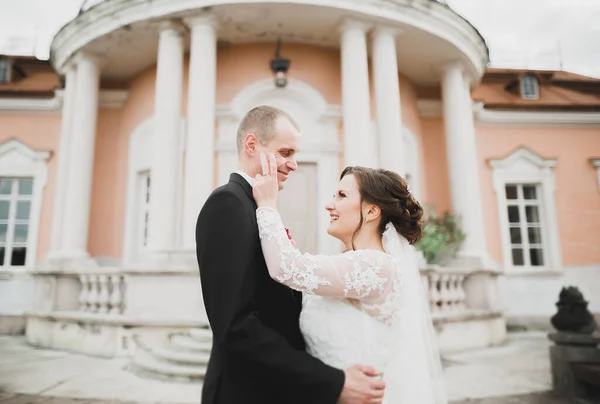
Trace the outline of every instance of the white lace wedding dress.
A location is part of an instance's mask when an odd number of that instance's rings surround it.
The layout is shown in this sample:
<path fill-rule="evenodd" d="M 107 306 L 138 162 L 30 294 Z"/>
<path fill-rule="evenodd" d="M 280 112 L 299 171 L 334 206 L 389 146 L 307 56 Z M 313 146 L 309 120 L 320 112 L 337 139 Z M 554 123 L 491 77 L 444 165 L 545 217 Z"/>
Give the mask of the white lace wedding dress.
<path fill-rule="evenodd" d="M 308 352 L 331 366 L 343 369 L 358 364 L 373 366 L 382 373 L 386 384 L 384 404 L 435 404 L 446 403 L 445 392 L 435 342 L 431 340 L 431 335 L 424 335 L 423 330 L 432 325 L 423 324 L 420 320 L 431 321 L 426 316 L 418 317 L 422 307 L 412 307 L 419 299 L 408 289 L 416 289 L 421 286 L 419 278 L 415 282 L 414 273 L 409 284 L 403 265 L 415 265 L 410 262 L 403 262 L 411 255 L 404 252 L 410 247 L 405 239 L 397 234 L 390 223 L 384 235 L 384 252 L 373 250 L 358 250 L 332 256 L 303 254 L 291 244 L 278 211 L 260 206 L 257 210 L 257 218 L 263 253 L 271 276 L 277 281 L 303 293 L 303 306 L 300 318 L 300 327 L 306 341 Z"/>

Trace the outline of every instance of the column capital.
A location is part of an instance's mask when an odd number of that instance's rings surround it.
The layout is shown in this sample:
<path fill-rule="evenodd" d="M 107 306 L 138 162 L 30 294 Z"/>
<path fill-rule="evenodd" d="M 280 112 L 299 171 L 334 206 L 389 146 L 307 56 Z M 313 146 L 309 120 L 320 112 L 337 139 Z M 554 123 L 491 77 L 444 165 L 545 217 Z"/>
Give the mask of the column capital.
<path fill-rule="evenodd" d="M 87 51 L 82 50 L 77 52 L 77 54 L 70 60 L 69 64 L 75 65 L 79 65 L 83 61 L 85 61 L 94 64 L 97 68 L 101 68 L 107 61 L 99 55 L 94 53 L 91 53 Z M 67 64 L 64 68 L 68 68 Z"/>
<path fill-rule="evenodd" d="M 373 28 L 371 36 L 372 35 L 374 37 L 380 35 L 387 35 L 391 36 L 395 39 L 396 38 L 404 33 L 404 30 L 401 29 L 397 27 L 386 25 L 377 25 Z"/>
<path fill-rule="evenodd" d="M 71 57 L 65 62 L 61 68 L 60 67 L 59 73 L 66 76 L 69 72 L 73 72 L 76 71 L 76 66 L 77 68 L 76 61 L 76 57 Z"/>
<path fill-rule="evenodd" d="M 351 18 L 344 18 L 340 23 L 338 27 L 339 32 L 344 32 L 348 30 L 354 29 L 362 31 L 366 33 L 372 28 L 372 24 L 357 19 Z"/>
<path fill-rule="evenodd" d="M 162 34 L 163 32 L 170 31 L 175 33 L 180 36 L 185 34 L 187 31 L 187 27 L 181 20 L 177 19 L 171 19 L 165 20 L 158 21 L 156 25 L 159 31 L 159 34 Z"/>
<path fill-rule="evenodd" d="M 210 27 L 214 29 L 218 28 L 219 23 L 215 15 L 211 12 L 207 11 L 203 11 L 203 12 L 188 16 L 183 18 L 183 23 L 191 29 L 198 27 Z"/>
<path fill-rule="evenodd" d="M 466 71 L 466 69 L 463 63 L 458 60 L 450 60 L 452 61 L 447 61 L 433 66 L 435 71 L 439 72 L 438 73 L 442 74 L 449 70 L 458 69 L 463 75 Z"/>

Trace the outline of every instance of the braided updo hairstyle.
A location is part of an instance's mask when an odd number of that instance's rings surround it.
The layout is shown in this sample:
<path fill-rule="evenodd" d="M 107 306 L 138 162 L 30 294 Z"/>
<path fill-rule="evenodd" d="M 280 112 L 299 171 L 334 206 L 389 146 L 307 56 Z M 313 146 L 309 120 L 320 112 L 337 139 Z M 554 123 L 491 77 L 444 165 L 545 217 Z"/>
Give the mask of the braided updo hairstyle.
<path fill-rule="evenodd" d="M 382 235 L 387 223 L 391 222 L 399 233 L 407 239 L 410 244 L 414 244 L 422 238 L 422 220 L 424 212 L 420 204 L 409 191 L 407 182 L 399 175 L 393 171 L 355 166 L 349 166 L 342 171 L 340 179 L 348 175 L 353 175 L 356 179 L 361 199 L 361 205 L 364 202 L 376 205 L 381 209 L 381 219 L 379 231 Z M 361 228 L 364 221 L 361 208 L 360 215 L 360 222 L 352 238 L 352 245 Z"/>

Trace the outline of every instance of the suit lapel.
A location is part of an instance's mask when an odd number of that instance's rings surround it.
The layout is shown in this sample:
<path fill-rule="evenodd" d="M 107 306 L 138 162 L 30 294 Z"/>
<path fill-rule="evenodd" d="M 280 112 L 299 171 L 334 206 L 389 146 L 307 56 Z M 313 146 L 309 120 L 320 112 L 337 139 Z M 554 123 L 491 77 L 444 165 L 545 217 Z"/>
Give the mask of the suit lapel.
<path fill-rule="evenodd" d="M 242 187 L 252 202 L 255 210 L 257 207 L 256 201 L 253 196 L 252 187 L 242 176 L 236 173 L 232 173 L 230 176 L 230 182 L 236 183 L 238 185 Z M 290 291 L 290 295 L 295 302 L 300 309 L 302 305 L 302 293 L 293 290 L 286 287 L 284 287 Z"/>
<path fill-rule="evenodd" d="M 252 187 L 242 176 L 236 173 L 232 173 L 230 176 L 230 182 L 236 183 L 237 184 L 242 187 L 252 202 L 255 208 L 255 210 L 257 206 L 253 196 Z"/>

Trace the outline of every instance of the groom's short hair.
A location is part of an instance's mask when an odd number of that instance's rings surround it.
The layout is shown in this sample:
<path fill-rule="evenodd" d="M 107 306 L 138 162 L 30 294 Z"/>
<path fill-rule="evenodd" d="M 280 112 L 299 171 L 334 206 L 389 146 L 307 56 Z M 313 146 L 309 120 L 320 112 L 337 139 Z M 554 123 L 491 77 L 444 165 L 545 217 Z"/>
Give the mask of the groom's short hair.
<path fill-rule="evenodd" d="M 256 135 L 261 144 L 265 146 L 271 141 L 275 134 L 277 119 L 283 116 L 288 119 L 297 130 L 300 130 L 299 125 L 289 114 L 282 110 L 271 106 L 262 105 L 252 109 L 245 115 L 240 124 L 237 133 L 237 148 L 239 154 L 243 149 L 244 138 L 251 133 Z"/>

